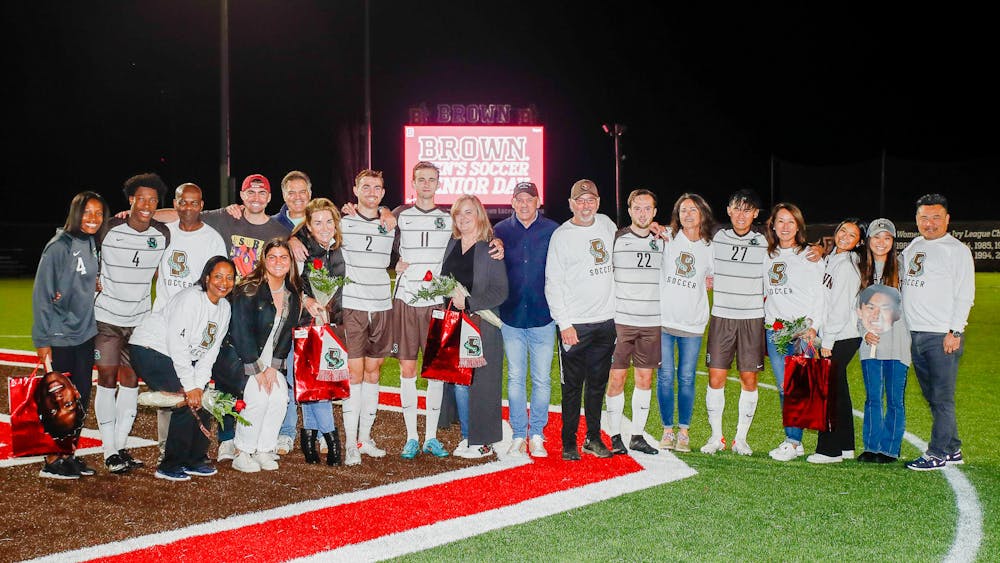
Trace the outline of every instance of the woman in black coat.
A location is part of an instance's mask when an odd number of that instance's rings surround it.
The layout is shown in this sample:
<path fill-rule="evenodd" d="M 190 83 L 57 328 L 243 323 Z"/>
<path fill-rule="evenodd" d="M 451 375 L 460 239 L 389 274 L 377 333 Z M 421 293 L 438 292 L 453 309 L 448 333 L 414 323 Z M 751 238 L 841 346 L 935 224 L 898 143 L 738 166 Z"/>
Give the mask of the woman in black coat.
<path fill-rule="evenodd" d="M 241 414 L 251 422 L 250 426 L 237 425 L 235 436 L 237 455 L 232 464 L 235 469 L 246 472 L 277 469 L 278 465 L 274 459 L 278 434 L 287 404 L 287 385 L 282 371 L 292 343 L 292 328 L 298 325 L 303 314 L 300 297 L 302 286 L 286 240 L 275 238 L 264 244 L 261 257 L 252 273 L 241 281 L 233 293 L 230 328 L 215 368 L 217 388 L 243 396 L 247 406 Z"/>
<path fill-rule="evenodd" d="M 474 311 L 495 310 L 507 299 L 508 291 L 505 262 L 489 257 L 489 244 L 493 237 L 492 228 L 482 204 L 475 196 L 464 195 L 458 198 L 451 208 L 453 236 L 446 247 L 441 274 L 454 276 L 469 292 L 469 297 L 457 296 L 451 302 L 455 309 L 466 310 L 480 330 L 481 342 L 486 365 L 475 369 L 470 386 L 455 385 L 455 399 L 463 439 L 454 453 L 459 457 L 478 458 L 495 454 L 493 444 L 502 440 L 502 417 L 501 412 L 502 390 L 503 343 L 500 329 L 476 315 Z M 428 409 L 430 412 L 431 385 L 438 382 L 428 381 Z M 477 343 L 462 342 L 474 348 Z"/>

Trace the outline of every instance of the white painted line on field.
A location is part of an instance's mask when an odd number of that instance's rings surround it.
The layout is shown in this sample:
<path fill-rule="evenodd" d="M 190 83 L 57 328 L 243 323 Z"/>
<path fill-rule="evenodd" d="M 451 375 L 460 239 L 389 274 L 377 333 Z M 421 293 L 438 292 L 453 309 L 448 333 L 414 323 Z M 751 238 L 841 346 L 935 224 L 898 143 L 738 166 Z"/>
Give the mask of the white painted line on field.
<path fill-rule="evenodd" d="M 21 457 L 5 459 L 0 459 L 0 468 L 44 462 L 45 456 L 29 456 L 27 457 Z M 157 445 L 158 442 L 134 436 L 129 436 L 125 447 L 132 449 Z M 103 448 L 99 446 L 94 447 L 77 449 L 74 453 L 78 456 L 89 455 L 103 453 Z M 99 431 L 94 429 L 83 428 L 80 436 L 100 440 L 101 438 Z M 0 413 L 0 423 L 10 423 L 10 415 Z"/>
<path fill-rule="evenodd" d="M 630 452 L 630 456 L 643 467 L 642 471 L 543 496 L 513 505 L 425 526 L 293 560 L 297 562 L 346 561 L 374 561 L 407 555 L 503 528 L 550 516 L 633 492 L 675 481 L 695 475 L 696 471 L 671 453 L 662 450 L 657 456 Z M 602 410 L 602 430 L 607 431 L 607 412 Z M 631 421 L 623 416 L 622 428 L 630 428 Z M 646 439 L 656 441 L 644 431 Z"/>
<path fill-rule="evenodd" d="M 983 538 L 983 521 L 982 508 L 975 488 L 964 474 L 956 466 L 947 466 L 943 471 L 946 480 L 955 493 L 958 516 L 956 527 L 956 534 L 950 549 L 944 560 L 950 563 L 970 562 L 975 560 Z M 927 443 L 911 432 L 904 432 L 904 439 L 921 452 L 926 451 Z M 777 386 L 758 382 L 758 387 L 777 391 Z M 853 413 L 856 418 L 863 420 L 864 416 L 862 411 L 853 408 Z M 732 381 L 741 381 L 736 377 L 727 377 Z"/>

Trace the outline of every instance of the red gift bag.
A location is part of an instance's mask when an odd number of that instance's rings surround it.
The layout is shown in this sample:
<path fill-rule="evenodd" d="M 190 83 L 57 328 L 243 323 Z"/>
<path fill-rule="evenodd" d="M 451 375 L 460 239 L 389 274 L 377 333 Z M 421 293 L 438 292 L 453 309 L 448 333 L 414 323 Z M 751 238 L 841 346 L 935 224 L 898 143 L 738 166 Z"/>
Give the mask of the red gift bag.
<path fill-rule="evenodd" d="M 470 325 L 478 336 L 478 330 L 465 312 L 448 309 L 434 310 L 430 321 L 426 343 L 424 349 L 421 376 L 427 379 L 433 379 L 463 385 L 471 385 L 474 368 L 467 359 L 463 360 L 462 346 L 463 342 L 463 324 Z M 481 340 L 477 341 L 471 340 L 471 349 L 478 347 L 480 356 L 482 349 Z"/>
<path fill-rule="evenodd" d="M 85 414 L 79 393 L 67 374 L 53 371 L 36 377 L 37 368 L 27 377 L 8 377 L 9 403 L 11 417 L 12 451 L 13 457 L 53 454 L 71 454 L 75 451 Z"/>
<path fill-rule="evenodd" d="M 808 357 L 804 355 L 790 355 L 785 357 L 783 425 L 787 427 L 807 428 L 819 431 L 830 431 L 834 429 L 836 406 L 835 388 L 831 384 L 832 361 L 828 358 Z"/>
<path fill-rule="evenodd" d="M 350 378 L 347 365 L 348 354 L 345 346 L 329 324 L 317 325 L 313 322 L 310 326 L 293 329 L 294 349 L 293 353 L 294 369 L 294 388 L 296 402 L 302 402 L 341 399 L 350 397 Z"/>

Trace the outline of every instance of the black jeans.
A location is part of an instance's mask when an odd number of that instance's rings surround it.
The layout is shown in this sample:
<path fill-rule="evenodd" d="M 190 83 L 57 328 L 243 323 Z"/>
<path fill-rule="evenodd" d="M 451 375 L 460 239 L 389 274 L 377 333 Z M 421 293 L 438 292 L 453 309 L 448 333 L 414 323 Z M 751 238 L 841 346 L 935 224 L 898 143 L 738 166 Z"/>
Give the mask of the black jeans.
<path fill-rule="evenodd" d="M 613 318 L 603 322 L 573 325 L 580 341 L 568 350 L 561 343 L 561 333 L 559 346 L 561 371 L 562 409 L 562 444 L 564 450 L 575 449 L 577 445 L 577 432 L 579 425 L 579 414 L 581 394 L 583 398 L 588 439 L 600 439 L 600 423 L 602 406 L 608 380 L 616 338 L 615 324 Z"/>
<path fill-rule="evenodd" d="M 158 467 L 165 471 L 181 471 L 185 467 L 196 467 L 208 462 L 207 454 L 209 439 L 202 431 L 198 420 L 206 428 L 210 427 L 212 416 L 203 409 L 198 409 L 197 414 L 186 405 L 173 409 L 165 447 L 164 459 Z M 152 349 L 134 345 L 131 349 L 133 366 L 138 376 L 154 391 L 183 393 L 183 389 L 177 376 L 171 359 L 165 355 Z"/>

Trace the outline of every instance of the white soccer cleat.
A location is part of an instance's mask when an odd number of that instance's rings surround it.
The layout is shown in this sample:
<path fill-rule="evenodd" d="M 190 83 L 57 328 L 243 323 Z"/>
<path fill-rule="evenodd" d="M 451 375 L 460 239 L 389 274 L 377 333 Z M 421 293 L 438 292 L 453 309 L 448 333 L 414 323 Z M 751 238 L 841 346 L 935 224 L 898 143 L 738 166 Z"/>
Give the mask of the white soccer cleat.
<path fill-rule="evenodd" d="M 745 456 L 751 456 L 753 452 L 745 440 L 734 440 L 731 449 L 734 453 Z"/>
<path fill-rule="evenodd" d="M 362 454 L 370 457 L 379 458 L 384 457 L 386 454 L 385 450 L 378 448 L 372 439 L 367 441 L 359 441 L 357 449 L 361 455 Z"/>
<path fill-rule="evenodd" d="M 362 459 L 361 454 L 357 447 L 348 446 L 346 450 L 344 461 L 344 465 L 349 466 L 353 466 L 361 464 Z"/>
<path fill-rule="evenodd" d="M 700 452 L 707 454 L 714 454 L 719 451 L 724 451 L 726 444 L 724 436 L 717 436 L 719 437 L 712 436 L 705 445 L 701 447 Z"/>

